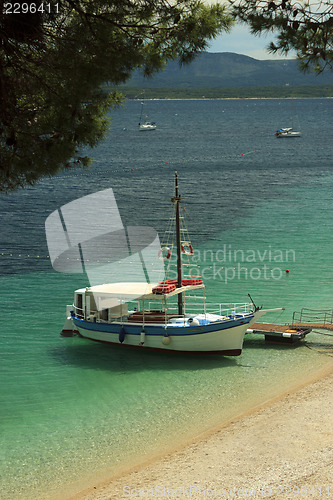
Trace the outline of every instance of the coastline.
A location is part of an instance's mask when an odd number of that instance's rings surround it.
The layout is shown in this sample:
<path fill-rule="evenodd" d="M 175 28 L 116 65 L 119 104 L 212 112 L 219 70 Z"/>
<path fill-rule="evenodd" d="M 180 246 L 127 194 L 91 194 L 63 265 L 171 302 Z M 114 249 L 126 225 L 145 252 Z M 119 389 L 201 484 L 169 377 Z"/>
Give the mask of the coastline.
<path fill-rule="evenodd" d="M 291 96 L 287 97 L 206 97 L 198 98 L 194 97 L 184 98 L 162 98 L 158 97 L 154 98 L 145 98 L 145 101 L 206 101 L 227 100 L 286 100 L 309 99 L 318 99 L 316 100 L 325 99 L 333 99 L 333 96 L 328 96 L 320 97 L 316 96 L 312 97 L 298 96 Z M 126 98 L 126 100 L 131 101 L 136 101 L 140 102 L 143 99 L 131 98 Z"/>
<path fill-rule="evenodd" d="M 264 497 L 275 498 L 283 497 L 304 498 L 329 498 L 329 493 L 333 490 L 332 473 L 332 455 L 333 403 L 332 399 L 333 379 L 333 362 L 310 380 L 305 380 L 294 390 L 288 391 L 205 434 L 189 444 L 184 445 L 168 455 L 155 458 L 130 470 L 115 478 L 110 478 L 67 498 L 71 500 L 106 500 L 141 497 L 148 498 L 187 498 L 243 498 L 248 496 L 260 498 Z"/>

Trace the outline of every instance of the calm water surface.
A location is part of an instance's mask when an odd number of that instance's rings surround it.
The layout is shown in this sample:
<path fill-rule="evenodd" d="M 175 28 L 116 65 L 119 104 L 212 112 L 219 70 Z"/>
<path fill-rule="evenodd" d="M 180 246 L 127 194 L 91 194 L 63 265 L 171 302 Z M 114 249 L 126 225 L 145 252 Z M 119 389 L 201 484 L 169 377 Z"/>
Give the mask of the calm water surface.
<path fill-rule="evenodd" d="M 204 274 L 208 297 L 215 302 L 245 301 L 249 292 L 259 306 L 285 308 L 285 312 L 266 315 L 265 321 L 288 322 L 300 308 L 332 309 L 332 200 L 333 168 L 332 123 L 333 101 L 328 99 L 296 100 L 148 101 L 146 110 L 159 127 L 154 132 L 146 133 L 137 131 L 141 102 L 131 101 L 114 113 L 112 127 L 105 141 L 92 151 L 93 162 L 90 169 L 67 172 L 54 179 L 44 179 L 38 186 L 1 198 L 0 285 L 2 302 L 0 378 L 1 382 L 0 497 L 6 499 L 52 498 L 71 488 L 75 491 L 106 474 L 110 476 L 126 466 L 172 448 L 177 441 L 189 439 L 286 389 L 290 389 L 332 361 L 324 352 L 332 347 L 331 338 L 312 332 L 300 347 L 268 346 L 254 336 L 246 337 L 243 354 L 239 358 L 182 356 L 129 351 L 96 344 L 79 338 L 63 338 L 58 335 L 64 324 L 66 304 L 71 303 L 73 290 L 87 284 L 86 276 L 56 273 L 51 267 L 45 237 L 44 222 L 50 213 L 69 201 L 106 188 L 113 188 L 124 225 L 151 225 L 163 235 L 173 189 L 173 172 L 178 169 L 188 228 Z M 289 125 L 291 115 L 298 117 L 303 133 L 302 139 L 277 140 L 273 134 L 277 128 Z"/>

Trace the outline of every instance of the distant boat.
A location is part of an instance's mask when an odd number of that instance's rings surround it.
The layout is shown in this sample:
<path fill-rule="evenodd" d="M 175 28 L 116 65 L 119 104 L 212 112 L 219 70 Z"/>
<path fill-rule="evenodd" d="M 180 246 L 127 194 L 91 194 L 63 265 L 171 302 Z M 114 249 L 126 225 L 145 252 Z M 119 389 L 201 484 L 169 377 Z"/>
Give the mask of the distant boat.
<path fill-rule="evenodd" d="M 285 128 L 281 128 L 277 130 L 274 134 L 277 138 L 290 138 L 301 137 L 301 135 L 302 135 L 300 130 L 294 130 L 293 118 L 291 118 L 291 127 Z"/>
<path fill-rule="evenodd" d="M 274 134 L 277 138 L 284 138 L 288 137 L 290 138 L 301 137 L 301 133 L 300 131 L 296 131 L 291 127 L 289 128 L 281 128 L 277 130 Z"/>
<path fill-rule="evenodd" d="M 156 128 L 157 127 L 155 122 L 152 122 L 148 120 L 148 115 L 146 114 L 144 114 L 144 103 L 145 102 L 141 101 L 141 111 L 139 125 L 139 130 L 142 131 L 146 131 L 155 130 Z"/>

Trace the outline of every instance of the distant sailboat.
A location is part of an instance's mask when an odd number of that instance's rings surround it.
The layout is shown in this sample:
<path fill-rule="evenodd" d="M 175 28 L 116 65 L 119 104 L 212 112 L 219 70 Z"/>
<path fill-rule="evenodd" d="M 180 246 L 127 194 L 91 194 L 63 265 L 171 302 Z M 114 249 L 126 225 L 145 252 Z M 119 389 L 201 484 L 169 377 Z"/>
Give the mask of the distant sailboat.
<path fill-rule="evenodd" d="M 301 132 L 299 131 L 294 131 L 292 127 L 288 128 L 282 128 L 277 130 L 274 134 L 277 138 L 283 138 L 290 137 L 292 138 L 297 137 L 301 137 Z"/>
<path fill-rule="evenodd" d="M 291 127 L 285 128 L 281 128 L 277 130 L 274 134 L 277 138 L 290 138 L 301 137 L 302 133 L 301 135 L 300 127 L 299 126 L 299 130 L 294 130 L 293 119 L 292 117 L 291 122 Z"/>
<path fill-rule="evenodd" d="M 142 131 L 146 131 L 155 130 L 156 128 L 157 127 L 155 122 L 150 122 L 148 119 L 148 115 L 146 114 L 144 114 L 144 101 L 141 101 L 141 111 L 139 125 L 139 130 Z"/>

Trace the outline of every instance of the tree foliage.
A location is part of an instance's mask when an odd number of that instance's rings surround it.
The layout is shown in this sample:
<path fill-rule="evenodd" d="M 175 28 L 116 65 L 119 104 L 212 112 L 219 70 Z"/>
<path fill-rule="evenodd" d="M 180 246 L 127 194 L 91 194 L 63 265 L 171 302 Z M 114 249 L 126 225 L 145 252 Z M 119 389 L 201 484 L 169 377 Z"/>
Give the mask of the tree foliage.
<path fill-rule="evenodd" d="M 121 103 L 122 95 L 116 91 L 108 92 L 102 84 L 106 82 L 114 88 L 128 79 L 133 71 L 140 68 L 147 77 L 162 69 L 167 60 L 176 59 L 182 64 L 190 61 L 207 46 L 207 41 L 231 27 L 232 19 L 223 6 L 217 4 L 209 6 L 198 0 L 64 0 L 43 2 L 26 0 L 13 2 L 21 7 L 17 12 L 6 10 L 6 2 L 1 2 L 2 8 L 0 15 L 0 189 L 5 192 L 33 184 L 44 175 L 52 176 L 61 170 L 77 166 L 88 166 L 89 158 L 80 154 L 80 149 L 85 146 L 95 146 L 104 135 L 108 127 L 107 111 Z"/>
<path fill-rule="evenodd" d="M 333 1 L 324 1 L 266 0 L 229 0 L 235 17 L 249 25 L 253 34 L 272 32 L 278 32 L 277 43 L 271 43 L 268 49 L 271 53 L 279 52 L 285 54 L 292 50 L 296 52 L 300 62 L 300 69 L 305 70 L 313 70 L 320 74 L 325 68 L 333 69 Z"/>

